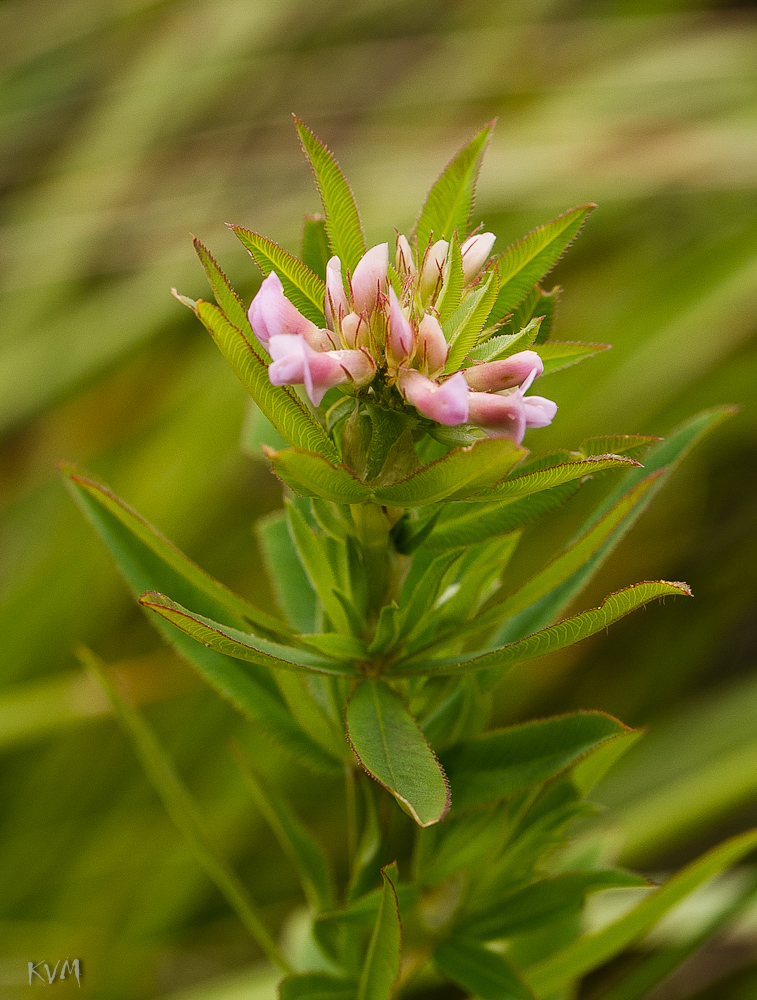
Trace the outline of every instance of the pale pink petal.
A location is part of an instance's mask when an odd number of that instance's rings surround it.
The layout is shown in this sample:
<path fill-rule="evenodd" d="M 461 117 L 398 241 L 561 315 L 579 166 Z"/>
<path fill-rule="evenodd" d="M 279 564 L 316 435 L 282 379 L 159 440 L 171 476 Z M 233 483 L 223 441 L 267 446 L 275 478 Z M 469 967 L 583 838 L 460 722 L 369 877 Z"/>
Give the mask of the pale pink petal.
<path fill-rule="evenodd" d="M 273 385 L 304 384 L 309 398 L 316 407 L 330 387 L 353 382 L 357 386 L 367 384 L 373 377 L 375 366 L 371 358 L 362 351 L 343 350 L 322 352 L 313 350 L 303 337 L 275 336 L 269 342 L 269 350 L 273 360 L 268 369 L 269 379 Z"/>
<path fill-rule="evenodd" d="M 429 248 L 425 256 L 421 273 L 420 288 L 421 295 L 425 301 L 433 295 L 436 289 L 441 286 L 446 258 L 449 244 L 444 240 L 439 240 Z"/>
<path fill-rule="evenodd" d="M 427 312 L 419 324 L 418 337 L 419 344 L 416 355 L 426 366 L 430 374 L 436 375 L 445 367 L 449 349 L 440 324 L 436 317 Z"/>
<path fill-rule="evenodd" d="M 351 284 L 352 298 L 354 311 L 359 313 L 372 311 L 375 307 L 379 293 L 385 290 L 387 280 L 388 258 L 388 243 L 382 243 L 371 248 L 362 257 L 356 266 L 354 273 L 351 277 Z"/>
<path fill-rule="evenodd" d="M 474 366 L 465 370 L 464 375 L 470 388 L 476 391 L 498 391 L 517 386 L 525 382 L 533 371 L 537 371 L 534 378 L 543 373 L 543 363 L 539 355 L 535 351 L 527 350 L 515 354 L 507 358 Z"/>
<path fill-rule="evenodd" d="M 442 383 L 435 382 L 415 370 L 400 369 L 399 387 L 408 402 L 422 414 L 439 423 L 451 426 L 459 425 L 468 421 L 468 403 L 469 391 L 465 380 L 459 372 Z"/>
<path fill-rule="evenodd" d="M 332 256 L 327 264 L 325 281 L 326 287 L 324 309 L 327 325 L 333 330 L 338 330 L 342 317 L 350 313 L 341 272 L 341 262 L 339 256 Z"/>
<path fill-rule="evenodd" d="M 368 325 L 362 316 L 354 312 L 348 314 L 343 318 L 341 327 L 342 339 L 345 344 L 350 348 L 355 348 L 359 346 L 361 335 L 361 325 L 367 331 Z"/>
<path fill-rule="evenodd" d="M 469 237 L 461 246 L 464 284 L 468 284 L 477 276 L 488 258 L 496 238 L 493 233 L 481 233 Z"/>
<path fill-rule="evenodd" d="M 526 428 L 526 415 L 523 398 L 519 392 L 503 395 L 481 392 L 471 392 L 469 398 L 469 421 L 481 427 L 492 437 L 509 437 L 519 445 L 523 439 Z"/>
<path fill-rule="evenodd" d="M 396 265 L 397 271 L 401 274 L 414 274 L 416 269 L 411 248 L 407 239 L 403 234 L 399 234 L 397 238 L 396 258 Z"/>
<path fill-rule="evenodd" d="M 302 315 L 290 301 L 285 297 L 281 281 L 276 273 L 272 271 L 263 281 L 249 308 L 248 315 L 254 333 L 263 344 L 267 344 L 271 337 L 282 335 L 305 335 L 317 329 L 316 325 Z"/>
<path fill-rule="evenodd" d="M 389 326 L 387 340 L 387 355 L 394 364 L 402 364 L 412 356 L 415 346 L 412 325 L 403 312 L 393 287 L 389 286 Z"/>
<path fill-rule="evenodd" d="M 547 426 L 551 423 L 555 416 L 558 408 L 557 404 L 553 401 L 540 396 L 529 396 L 522 400 L 525 411 L 526 421 L 526 426 L 530 428 L 539 428 Z"/>

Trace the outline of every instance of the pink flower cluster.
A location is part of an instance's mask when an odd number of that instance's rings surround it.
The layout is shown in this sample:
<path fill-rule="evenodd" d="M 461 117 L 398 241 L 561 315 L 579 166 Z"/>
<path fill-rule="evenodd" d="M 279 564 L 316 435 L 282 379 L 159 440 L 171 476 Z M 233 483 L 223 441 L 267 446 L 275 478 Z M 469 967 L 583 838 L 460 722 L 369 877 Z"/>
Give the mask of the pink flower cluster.
<path fill-rule="evenodd" d="M 269 377 L 273 385 L 303 384 L 313 405 L 319 405 L 328 389 L 337 385 L 350 394 L 371 384 L 397 389 L 406 402 L 424 416 L 444 425 L 472 424 L 483 428 L 489 436 L 508 437 L 520 444 L 528 427 L 543 427 L 552 422 L 558 406 L 544 397 L 525 395 L 535 378 L 543 373 L 543 364 L 537 352 L 528 349 L 496 361 L 471 364 L 453 373 L 444 373 L 450 351 L 435 306 L 443 289 L 450 244 L 442 239 L 430 245 L 417 268 L 407 238 L 398 236 L 395 263 L 401 294 L 388 279 L 388 243 L 379 244 L 366 252 L 344 282 L 340 258 L 333 256 L 326 267 L 325 330 L 309 320 L 286 298 L 280 277 L 273 271 L 265 278 L 248 311 L 253 332 L 270 353 Z M 495 237 L 488 232 L 472 236 L 462 244 L 464 296 L 471 292 L 490 254 Z"/>

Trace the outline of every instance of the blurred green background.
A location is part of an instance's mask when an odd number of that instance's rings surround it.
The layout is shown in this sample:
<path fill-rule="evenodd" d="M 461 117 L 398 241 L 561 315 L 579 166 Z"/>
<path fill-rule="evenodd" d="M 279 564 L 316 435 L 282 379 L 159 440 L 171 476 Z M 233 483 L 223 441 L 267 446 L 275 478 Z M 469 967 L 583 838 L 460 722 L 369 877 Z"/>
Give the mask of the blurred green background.
<path fill-rule="evenodd" d="M 273 996 L 259 952 L 194 861 L 165 815 L 96 687 L 77 666 L 74 645 L 85 642 L 111 663 L 154 727 L 201 806 L 218 847 L 243 876 L 273 927 L 302 902 L 294 875 L 243 790 L 225 743 L 235 735 L 291 793 L 324 839 L 339 870 L 345 861 L 334 786 L 306 774 L 248 727 L 163 647 L 57 480 L 55 462 L 74 459 L 101 477 L 206 568 L 257 601 L 268 602 L 251 523 L 280 503 L 280 488 L 263 466 L 238 451 L 245 394 L 197 322 L 169 296 L 172 284 L 193 296 L 208 295 L 189 234 L 206 241 L 246 298 L 256 288 L 255 268 L 224 222 L 255 228 L 297 253 L 301 216 L 319 203 L 289 115 L 295 111 L 332 147 L 356 192 L 370 245 L 409 228 L 431 181 L 458 146 L 488 119 L 500 118 L 479 183 L 476 213 L 504 246 L 571 205 L 600 202 L 585 232 L 552 276 L 565 287 L 557 337 L 610 342 L 614 350 L 545 381 L 541 391 L 561 404 L 556 422 L 527 441 L 538 452 L 602 433 L 664 433 L 692 412 L 718 403 L 742 407 L 690 458 L 581 599 L 588 608 L 610 590 L 649 577 L 689 581 L 696 599 L 652 606 L 600 636 L 518 672 L 500 692 L 497 719 L 511 721 L 579 707 L 604 709 L 650 731 L 599 790 L 625 861 L 652 873 L 670 871 L 722 836 L 757 822 L 757 322 L 757 17 L 752 6 L 670 0 L 459 2 L 368 0 L 5 0 L 0 6 L 1 253 L 0 444 L 0 997 L 27 996 L 26 963 L 80 957 L 84 970 L 81 997 L 133 1000 L 171 995 L 219 1000 Z M 755 927 L 723 941 L 708 974 L 684 977 L 671 997 L 748 1000 L 757 996 Z M 573 506 L 532 529 L 512 572 L 525 577 L 575 525 L 594 485 Z"/>

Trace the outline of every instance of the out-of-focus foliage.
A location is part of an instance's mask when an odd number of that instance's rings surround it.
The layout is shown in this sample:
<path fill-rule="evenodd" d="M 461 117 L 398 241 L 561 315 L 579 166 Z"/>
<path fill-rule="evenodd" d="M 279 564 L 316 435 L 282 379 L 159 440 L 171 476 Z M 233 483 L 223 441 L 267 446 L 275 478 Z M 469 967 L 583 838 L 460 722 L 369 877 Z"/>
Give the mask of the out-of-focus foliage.
<path fill-rule="evenodd" d="M 3 315 L 0 337 L 0 511 L 1 663 L 0 984 L 14 998 L 25 990 L 26 962 L 81 957 L 85 996 L 142 1000 L 236 974 L 237 980 L 186 995 L 198 998 L 270 997 L 267 972 L 239 972 L 262 958 L 173 829 L 96 690 L 77 667 L 74 644 L 84 641 L 110 662 L 147 715 L 200 806 L 216 848 L 237 871 L 271 926 L 298 900 L 297 879 L 243 788 L 225 743 L 232 735 L 299 800 L 340 871 L 346 851 L 330 805 L 344 794 L 339 781 L 304 778 L 162 647 L 55 478 L 55 461 L 85 462 L 212 573 L 265 606 L 259 552 L 250 525 L 281 502 L 276 480 L 237 450 L 245 394 L 210 342 L 167 292 L 171 285 L 207 295 L 189 233 L 211 242 L 237 287 L 251 296 L 259 277 L 224 221 L 269 234 L 296 251 L 302 214 L 318 207 L 288 114 L 294 110 L 334 147 L 362 205 L 368 244 L 387 238 L 385 212 L 406 230 L 440 162 L 487 119 L 500 116 L 478 187 L 478 210 L 503 246 L 571 203 L 600 202 L 583 236 L 553 277 L 567 288 L 558 313 L 559 339 L 612 343 L 615 347 L 547 385 L 561 407 L 553 428 L 538 432 L 541 452 L 605 431 L 662 434 L 692 412 L 717 403 L 739 403 L 742 410 L 690 458 L 591 586 L 581 605 L 639 578 L 686 579 L 697 599 L 657 608 L 581 645 L 519 669 L 499 695 L 498 719 L 507 722 L 581 707 L 603 709 L 651 730 L 598 789 L 628 862 L 652 872 L 679 865 L 725 833 L 745 828 L 757 809 L 755 658 L 757 287 L 757 21 L 749 8 L 675 2 L 416 3 L 133 0 L 110 4 L 9 0 L 0 7 Z M 681 997 L 747 1000 L 757 989 L 757 974 L 746 963 L 756 935 L 743 926 L 721 940 L 707 973 L 682 975 Z M 510 571 L 517 582 L 581 521 L 582 496 L 565 516 L 542 519 Z M 284 934 L 292 953 L 307 946 L 294 920 Z"/>

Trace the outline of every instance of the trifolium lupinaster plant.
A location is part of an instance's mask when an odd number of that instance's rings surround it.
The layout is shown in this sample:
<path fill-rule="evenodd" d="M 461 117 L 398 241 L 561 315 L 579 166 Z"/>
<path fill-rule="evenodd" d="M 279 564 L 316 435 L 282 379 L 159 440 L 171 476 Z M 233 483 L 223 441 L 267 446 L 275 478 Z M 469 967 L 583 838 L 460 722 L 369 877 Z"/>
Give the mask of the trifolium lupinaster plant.
<path fill-rule="evenodd" d="M 205 837 L 191 801 L 145 723 L 88 653 L 159 792 L 209 874 L 271 961 L 282 969 L 282 1000 L 385 1000 L 451 984 L 482 1000 L 569 1000 L 585 975 L 628 948 L 698 884 L 743 857 L 757 842 L 755 833 L 734 837 L 658 887 L 614 864 L 604 845 L 575 833 L 576 821 L 592 811 L 585 796 L 638 735 L 602 711 L 587 711 L 491 729 L 492 692 L 507 685 L 508 671 L 583 640 L 658 597 L 690 594 L 684 582 L 648 581 L 627 586 L 591 609 L 562 617 L 686 452 L 728 412 L 706 411 L 678 428 L 666 439 L 626 434 L 593 437 L 548 454 L 539 453 L 539 429 L 561 418 L 548 389 L 553 373 L 604 350 L 606 345 L 558 341 L 551 336 L 559 289 L 540 285 L 579 231 L 594 205 L 574 208 L 507 247 L 473 220 L 474 190 L 490 124 L 460 150 L 433 185 L 412 231 L 367 247 L 353 195 L 332 155 L 306 126 L 295 122 L 322 201 L 323 215 L 306 217 L 300 259 L 255 232 L 232 226 L 264 277 L 250 304 L 238 297 L 206 247 L 194 242 L 217 302 L 176 297 L 198 316 L 255 403 L 247 437 L 284 485 L 284 510 L 257 523 L 257 535 L 278 607 L 262 611 L 203 572 L 108 488 L 77 469 L 65 469 L 73 494 L 112 553 L 129 586 L 167 639 L 213 688 L 314 775 L 345 775 L 344 852 L 349 873 L 338 882 L 305 817 L 262 775 L 266 768 L 237 750 L 246 786 L 299 874 L 309 917 L 305 944 L 284 949 L 254 904 L 255 886 L 245 887 Z M 605 484 L 575 536 L 524 583 L 513 588 L 506 570 L 526 526 L 571 501 L 587 479 Z M 587 895 L 649 885 L 641 902 L 591 933 L 581 923 Z M 662 967 L 611 988 L 607 1000 L 642 998 Z"/>

